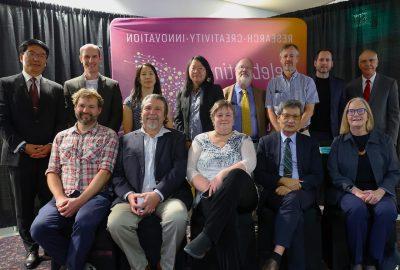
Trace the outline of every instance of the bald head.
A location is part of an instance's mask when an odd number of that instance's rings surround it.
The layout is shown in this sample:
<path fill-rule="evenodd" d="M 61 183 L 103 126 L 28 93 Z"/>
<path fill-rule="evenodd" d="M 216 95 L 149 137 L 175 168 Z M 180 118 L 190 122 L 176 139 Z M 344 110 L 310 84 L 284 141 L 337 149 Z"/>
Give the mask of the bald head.
<path fill-rule="evenodd" d="M 366 49 L 360 54 L 359 59 L 359 67 L 363 75 L 366 79 L 370 79 L 376 72 L 376 68 L 378 67 L 378 56 L 376 52 L 372 50 L 368 49 Z"/>

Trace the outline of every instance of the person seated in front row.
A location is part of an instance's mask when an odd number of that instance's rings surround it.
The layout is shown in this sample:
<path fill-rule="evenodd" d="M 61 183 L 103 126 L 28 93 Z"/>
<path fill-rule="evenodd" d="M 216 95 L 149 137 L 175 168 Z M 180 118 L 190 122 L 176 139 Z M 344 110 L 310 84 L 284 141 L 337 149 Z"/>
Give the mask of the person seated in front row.
<path fill-rule="evenodd" d="M 177 249 L 185 236 L 188 217 L 187 209 L 183 201 L 174 197 L 184 183 L 187 160 L 187 152 L 185 148 L 185 136 L 176 130 L 164 128 L 168 113 L 167 101 L 163 96 L 156 94 L 150 94 L 143 99 L 141 110 L 142 128 L 127 134 L 121 137 L 119 151 L 115 169 L 112 179 L 113 187 L 117 197 L 113 203 L 107 226 L 112 238 L 125 253 L 131 268 L 137 270 L 146 269 L 148 262 L 144 252 L 140 245 L 137 234 L 138 223 L 146 216 L 154 213 L 161 219 L 162 235 L 162 241 L 160 265 L 162 270 L 170 270 L 174 269 L 175 258 Z"/>
<path fill-rule="evenodd" d="M 369 105 L 363 98 L 353 98 L 346 105 L 341 124 L 340 134 L 333 142 L 328 162 L 328 168 L 333 184 L 336 188 L 336 197 L 337 202 L 346 215 L 346 222 L 348 243 L 352 257 L 353 269 L 361 270 L 363 264 L 368 269 L 381 269 L 384 257 L 385 244 L 390 234 L 394 228 L 397 216 L 395 186 L 397 185 L 400 174 L 399 164 L 393 141 L 389 136 L 374 129 L 374 119 Z"/>
<path fill-rule="evenodd" d="M 95 90 L 81 89 L 72 96 L 77 123 L 72 127 L 57 134 L 53 142 L 49 164 L 46 172 L 49 189 L 54 195 L 53 199 L 41 208 L 31 227 L 32 238 L 36 240 L 60 267 L 65 265 L 68 269 L 77 270 L 83 270 L 86 260 L 95 238 L 96 229 L 108 214 L 110 208 L 112 195 L 105 187 L 112 173 L 117 155 L 118 145 L 118 138 L 116 133 L 111 129 L 97 123 L 97 119 L 101 112 L 103 101 L 102 97 Z M 72 228 L 72 233 L 69 238 L 65 237 L 65 228 Z"/>
<path fill-rule="evenodd" d="M 277 121 L 280 131 L 265 136 L 260 139 L 257 151 L 257 166 L 254 173 L 256 182 L 262 185 L 264 189 L 260 202 L 261 208 L 265 205 L 276 212 L 274 241 L 275 245 L 272 255 L 263 266 L 263 270 L 279 269 L 281 258 L 287 248 L 295 249 L 288 263 L 289 268 L 298 270 L 305 269 L 304 239 L 303 224 L 303 211 L 315 206 L 317 189 L 323 178 L 321 159 L 318 147 L 318 142 L 311 138 L 298 132 L 303 111 L 301 101 L 289 100 L 280 104 L 278 111 Z"/>
<path fill-rule="evenodd" d="M 253 211 L 257 204 L 257 192 L 253 181 L 250 176 L 256 165 L 256 156 L 251 137 L 233 130 L 234 116 L 233 105 L 227 100 L 218 100 L 211 109 L 210 116 L 214 127 L 212 131 L 200 134 L 195 137 L 189 151 L 187 174 L 188 179 L 194 186 L 197 194 L 195 200 L 196 209 L 193 215 L 202 215 L 205 219 L 204 227 L 200 234 L 184 248 L 185 252 L 197 259 L 203 258 L 211 247 L 215 245 L 220 270 L 233 270 L 240 269 L 238 229 L 236 225 L 238 212 L 244 213 Z"/>

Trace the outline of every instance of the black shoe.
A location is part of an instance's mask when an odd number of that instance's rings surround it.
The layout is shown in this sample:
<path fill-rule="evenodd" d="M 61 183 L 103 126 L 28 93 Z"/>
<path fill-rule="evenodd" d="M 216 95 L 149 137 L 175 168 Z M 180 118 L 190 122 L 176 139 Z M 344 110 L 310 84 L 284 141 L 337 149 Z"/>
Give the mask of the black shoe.
<path fill-rule="evenodd" d="M 262 270 L 279 270 L 279 266 L 278 262 L 273 259 L 268 259 L 262 268 Z"/>
<path fill-rule="evenodd" d="M 36 268 L 36 266 L 40 263 L 40 259 L 38 253 L 38 251 L 33 251 L 29 252 L 25 260 L 25 267 L 28 269 L 32 269 Z"/>
<path fill-rule="evenodd" d="M 212 247 L 212 243 L 208 236 L 202 232 L 198 235 L 198 236 L 185 246 L 184 251 L 190 255 L 191 256 L 197 259 L 201 259 L 204 258 L 209 249 Z"/>

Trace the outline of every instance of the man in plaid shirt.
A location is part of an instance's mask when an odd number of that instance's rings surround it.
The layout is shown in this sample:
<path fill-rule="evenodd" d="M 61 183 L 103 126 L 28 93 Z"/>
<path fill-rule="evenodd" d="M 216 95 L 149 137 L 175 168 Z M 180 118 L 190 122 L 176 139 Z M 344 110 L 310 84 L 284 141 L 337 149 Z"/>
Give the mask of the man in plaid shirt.
<path fill-rule="evenodd" d="M 46 172 L 49 189 L 54 195 L 53 199 L 42 208 L 33 223 L 31 229 L 32 236 L 57 263 L 65 266 L 69 269 L 84 269 L 86 258 L 94 240 L 97 226 L 109 214 L 111 195 L 106 189 L 106 185 L 113 171 L 118 149 L 118 137 L 114 131 L 97 123 L 97 119 L 102 109 L 103 99 L 95 90 L 81 89 L 72 96 L 77 123 L 72 127 L 57 134 L 54 140 L 48 168 Z M 72 233 L 70 239 L 66 238 L 63 233 L 67 227 L 72 227 Z"/>

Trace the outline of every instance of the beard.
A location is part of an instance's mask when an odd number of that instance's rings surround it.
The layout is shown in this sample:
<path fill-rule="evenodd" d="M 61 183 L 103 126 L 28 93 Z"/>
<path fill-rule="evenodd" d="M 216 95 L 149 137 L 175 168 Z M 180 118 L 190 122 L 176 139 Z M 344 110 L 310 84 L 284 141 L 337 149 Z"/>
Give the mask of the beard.
<path fill-rule="evenodd" d="M 156 119 L 146 119 L 146 120 L 143 124 L 143 125 L 145 129 L 156 130 L 161 128 L 162 124 L 160 124 L 160 120 L 158 118 Z"/>
<path fill-rule="evenodd" d="M 89 114 L 81 112 L 76 114 L 76 119 L 77 117 L 78 122 L 84 125 L 90 125 L 96 122 L 97 121 L 97 117 L 92 115 L 93 114 Z M 84 118 L 84 114 L 85 115 L 89 116 L 86 118 Z"/>
<path fill-rule="evenodd" d="M 241 87 L 248 88 L 250 85 L 252 81 L 252 77 L 250 76 L 240 76 L 238 80 L 238 82 Z"/>

